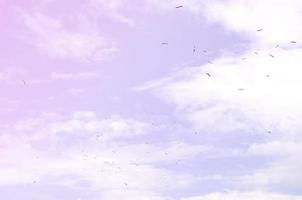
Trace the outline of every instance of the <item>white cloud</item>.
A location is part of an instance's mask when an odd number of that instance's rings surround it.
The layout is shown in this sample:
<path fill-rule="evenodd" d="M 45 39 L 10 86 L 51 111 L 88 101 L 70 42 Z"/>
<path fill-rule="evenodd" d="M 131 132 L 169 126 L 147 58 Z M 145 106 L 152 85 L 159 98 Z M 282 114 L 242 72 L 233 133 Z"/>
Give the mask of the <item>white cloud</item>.
<path fill-rule="evenodd" d="M 240 178 L 242 184 L 248 185 L 249 187 L 260 188 L 270 188 L 275 185 L 279 185 L 283 188 L 296 189 L 301 190 L 302 176 L 301 170 L 302 166 L 302 158 L 301 160 L 302 147 L 300 138 L 296 138 L 288 141 L 280 139 L 276 141 L 268 141 L 267 143 L 259 144 L 252 144 L 249 148 L 247 153 L 251 155 L 262 156 L 270 156 L 274 158 L 272 162 L 265 168 L 257 169 L 250 174 L 247 175 Z"/>
<path fill-rule="evenodd" d="M 175 105 L 176 109 L 180 116 L 192 123 L 193 128 L 205 134 L 211 134 L 213 138 L 219 138 L 224 145 L 230 146 L 235 150 L 241 147 L 234 147 L 241 142 L 243 136 L 247 138 L 244 142 L 248 149 L 246 153 L 250 156 L 269 156 L 269 161 L 261 168 L 253 168 L 235 180 L 241 188 L 243 182 L 246 188 L 273 188 L 301 189 L 302 181 L 301 170 L 301 150 L 300 145 L 302 137 L 301 133 L 302 115 L 302 96 L 299 92 L 302 84 L 301 69 L 301 61 L 302 51 L 299 44 L 290 44 L 290 40 L 300 40 L 301 31 L 298 24 L 302 16 L 300 11 L 302 7 L 300 1 L 257 1 L 232 0 L 228 1 L 207 1 L 202 3 L 205 7 L 205 13 L 210 21 L 220 23 L 230 31 L 241 33 L 250 39 L 251 44 L 249 49 L 239 55 L 223 55 L 209 64 L 197 67 L 189 67 L 159 80 L 152 81 L 135 89 L 141 91 L 150 90 L 167 102 Z M 234 134 L 239 141 L 231 141 L 228 137 L 233 138 Z M 264 28 L 259 33 L 255 30 Z M 275 48 L 276 44 L 280 44 L 279 48 Z"/>
<path fill-rule="evenodd" d="M 215 193 L 202 196 L 193 197 L 187 198 L 182 198 L 181 200 L 228 200 L 286 200 L 301 200 L 302 198 L 302 196 L 287 195 L 271 193 L 261 192 L 228 192 L 226 193 Z"/>
<path fill-rule="evenodd" d="M 289 45 L 290 40 L 302 41 L 302 29 L 300 25 L 302 22 L 301 16 L 302 6 L 302 2 L 298 0 L 266 0 L 268 1 L 255 0 L 251 1 L 247 0 L 229 0 L 223 1 L 218 0 L 214 1 L 209 1 L 204 5 L 207 7 L 206 11 L 206 15 L 210 21 L 219 23 L 225 26 L 228 30 L 243 33 L 255 42 L 253 45 L 273 45 L 280 44 Z M 263 31 L 257 32 L 258 29 L 263 29 Z"/>
<path fill-rule="evenodd" d="M 259 55 L 255 55 L 251 52 L 246 53 L 247 60 L 243 61 L 239 58 L 233 57 L 220 58 L 215 61 L 215 65 L 208 65 L 184 70 L 162 80 L 149 83 L 140 89 L 153 89 L 162 98 L 174 104 L 180 109 L 182 109 L 189 119 L 194 122 L 201 129 L 208 130 L 204 128 L 214 128 L 218 131 L 228 132 L 250 127 L 255 125 L 256 121 L 260 127 L 255 127 L 259 131 L 265 132 L 269 129 L 276 129 L 289 132 L 292 134 L 298 134 L 299 125 L 302 107 L 301 101 L 302 97 L 298 92 L 302 83 L 300 63 L 301 50 L 276 50 L 275 55 L 275 59 L 269 57 L 269 51 L 260 51 Z M 215 124 L 220 124 L 220 127 L 212 126 Z M 211 77 L 207 77 L 206 73 L 210 73 Z M 245 89 L 240 92 L 240 88 Z"/>
<path fill-rule="evenodd" d="M 160 195 L 171 190 L 185 188 L 194 182 L 195 178 L 186 172 L 180 173 L 155 165 L 164 161 L 171 162 L 181 159 L 188 159 L 200 153 L 206 153 L 211 149 L 208 147 L 188 144 L 183 142 L 177 141 L 160 145 L 154 144 L 146 144 L 142 141 L 129 143 L 126 139 L 153 133 L 148 124 L 134 119 L 125 119 L 118 116 L 112 116 L 108 118 L 99 118 L 94 112 L 86 111 L 78 111 L 65 116 L 53 113 L 45 113 L 38 117 L 23 120 L 10 124 L 2 125 L 0 137 L 1 141 L 0 162 L 1 185 L 36 184 L 49 184 L 71 188 L 89 190 L 94 194 L 92 198 L 112 199 L 123 195 L 125 199 L 146 199 L 171 200 Z"/>
<path fill-rule="evenodd" d="M 266 143 L 260 144 L 258 143 L 252 144 L 249 148 L 247 152 L 247 153 L 251 155 L 270 156 L 286 156 L 291 155 L 302 150 L 301 146 L 302 146 L 300 142 L 294 141 L 269 141 Z"/>
<path fill-rule="evenodd" d="M 51 74 L 51 79 L 56 80 L 89 80 L 98 78 L 98 74 L 94 72 L 87 72 L 71 73 L 66 73 L 54 72 L 52 73 Z"/>
<path fill-rule="evenodd" d="M 302 21 L 301 19 L 302 3 L 298 0 L 270 0 L 266 1 L 256 0 L 252 1 L 248 0 L 205 0 L 207 1 L 191 0 L 184 1 L 178 0 L 169 0 L 165 1 L 157 0 L 146 0 L 149 10 L 157 10 L 165 12 L 175 12 L 175 6 L 183 5 L 182 11 L 189 12 L 199 17 L 206 17 L 209 22 L 223 25 L 228 31 L 241 33 L 252 41 L 254 46 L 262 47 L 266 45 L 274 46 L 278 44 L 287 47 L 291 47 L 290 41 L 302 41 L 302 29 L 300 25 Z M 259 28 L 264 30 L 258 32 Z M 300 45 L 299 43 L 295 45 Z"/>
<path fill-rule="evenodd" d="M 139 191 L 131 190 L 129 191 L 114 190 L 106 192 L 103 194 L 99 196 L 101 197 L 97 199 L 108 200 L 116 199 L 131 200 L 172 200 L 171 198 L 163 197 L 156 195 L 158 194 L 151 193 L 147 191 Z"/>
<path fill-rule="evenodd" d="M 179 141 L 175 141 L 162 145 L 158 145 L 158 146 L 150 144 L 139 144 L 129 145 L 121 149 L 127 152 L 135 152 L 135 154 L 129 154 L 129 157 L 135 158 L 138 163 L 142 163 L 146 164 L 155 163 L 174 162 L 178 160 L 187 160 L 191 159 L 200 154 L 207 156 L 212 153 L 213 147 L 202 145 L 198 145 L 190 144 Z M 147 158 L 146 155 L 150 155 Z"/>
<path fill-rule="evenodd" d="M 188 120 L 193 124 L 193 128 L 205 134 L 212 134 L 212 137 L 219 137 L 227 145 L 235 142 L 227 140 L 227 136 L 238 135 L 252 139 L 246 142 L 250 147 L 246 154 L 257 156 L 270 156 L 271 161 L 263 167 L 251 169 L 235 181 L 238 185 L 251 188 L 272 188 L 277 187 L 301 189 L 302 182 L 301 169 L 301 138 L 302 97 L 298 91 L 302 84 L 300 59 L 302 51 L 297 49 L 275 51 L 276 58 L 271 58 L 268 51 L 262 51 L 257 55 L 248 52 L 244 57 L 249 57 L 243 61 L 239 58 L 233 57 L 226 57 L 216 60 L 214 65 L 208 65 L 184 70 L 161 80 L 150 83 L 140 89 L 150 89 L 162 99 L 175 105 L 178 111 L 184 119 Z M 261 137 L 267 144 L 256 144 L 252 137 Z M 211 78 L 205 74 L 210 72 Z M 232 146 L 235 150 L 237 147 Z"/>
<path fill-rule="evenodd" d="M 119 138 L 136 136 L 137 135 L 143 134 L 148 130 L 149 126 L 147 123 L 142 122 L 132 119 L 123 119 L 118 116 L 113 115 L 106 119 L 99 119 L 92 113 L 88 112 L 76 112 L 71 116 L 64 119 L 61 115 L 59 119 L 51 117 L 49 118 L 33 118 L 25 120 L 18 122 L 13 126 L 16 131 L 25 133 L 28 132 L 32 134 L 36 134 L 41 136 L 40 131 L 45 132 L 55 137 L 59 137 L 63 135 L 81 136 L 84 133 L 91 136 L 99 135 L 104 140 L 109 140 Z"/>
<path fill-rule="evenodd" d="M 133 28 L 137 28 L 139 27 L 137 23 L 133 18 L 128 15 L 130 14 L 125 14 L 124 15 L 125 11 L 133 9 L 135 7 L 132 3 L 130 8 L 130 6 L 128 6 L 128 2 L 124 0 L 92 0 L 90 1 L 91 7 L 91 12 L 93 12 L 95 16 L 103 15 L 114 21 L 121 23 Z M 137 1 L 136 4 L 140 4 Z"/>
<path fill-rule="evenodd" d="M 24 14 L 24 23 L 29 31 L 29 40 L 44 53 L 52 57 L 59 58 L 69 59 L 77 61 L 98 61 L 103 59 L 109 54 L 118 50 L 102 37 L 99 32 L 94 26 L 88 27 L 88 25 L 84 25 L 89 28 L 85 28 L 81 27 L 81 23 L 77 22 L 78 30 L 69 30 L 65 25 L 62 20 L 56 19 L 39 13 L 30 14 Z"/>

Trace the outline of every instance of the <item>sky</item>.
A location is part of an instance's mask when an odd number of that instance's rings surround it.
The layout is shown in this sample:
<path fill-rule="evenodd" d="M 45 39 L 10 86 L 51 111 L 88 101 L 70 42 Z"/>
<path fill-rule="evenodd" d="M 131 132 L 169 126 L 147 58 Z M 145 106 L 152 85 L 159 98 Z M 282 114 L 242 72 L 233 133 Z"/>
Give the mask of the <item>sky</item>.
<path fill-rule="evenodd" d="M 11 200 L 215 200 L 302 200 L 302 96 L 300 92 L 302 85 L 302 0 L 78 0 L 0 0 L 0 168 L 0 199 Z"/>

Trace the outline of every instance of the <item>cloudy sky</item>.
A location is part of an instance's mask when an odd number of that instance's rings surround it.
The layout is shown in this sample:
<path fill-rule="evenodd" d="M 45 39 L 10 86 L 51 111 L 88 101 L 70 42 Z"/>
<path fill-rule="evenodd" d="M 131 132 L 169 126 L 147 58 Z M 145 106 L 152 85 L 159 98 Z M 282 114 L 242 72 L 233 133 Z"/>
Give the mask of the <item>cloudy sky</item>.
<path fill-rule="evenodd" d="M 11 200 L 221 200 L 302 200 L 302 59 L 302 0 L 108 0 L 0 0 L 0 152 L 0 199 Z"/>

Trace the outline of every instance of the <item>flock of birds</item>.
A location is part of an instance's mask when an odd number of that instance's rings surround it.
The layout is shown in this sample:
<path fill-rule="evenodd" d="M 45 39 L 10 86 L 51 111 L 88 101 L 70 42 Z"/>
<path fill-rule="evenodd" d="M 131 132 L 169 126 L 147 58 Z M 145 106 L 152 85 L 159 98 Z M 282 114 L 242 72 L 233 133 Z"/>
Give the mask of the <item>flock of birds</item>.
<path fill-rule="evenodd" d="M 209 73 L 207 72 L 204 74 L 208 76 L 208 77 L 212 77 L 213 76 Z M 177 9 L 185 7 L 182 5 L 180 5 L 175 7 Z M 265 29 L 261 28 L 256 30 L 257 32 L 261 32 Z M 298 42 L 293 40 L 292 41 L 288 41 L 290 42 L 288 43 L 295 44 Z M 194 44 L 193 49 L 193 53 L 196 53 L 196 47 Z M 271 58 L 275 58 L 275 55 L 271 54 L 269 54 L 267 55 L 271 57 Z M 169 45 L 169 43 L 167 42 L 163 42 L 160 44 L 165 45 Z M 244 91 L 244 88 L 238 88 L 238 91 Z M 279 48 L 280 46 L 278 43 L 275 47 L 275 48 Z M 207 53 L 207 50 L 202 50 L 203 53 Z M 242 58 L 241 59 L 241 60 L 245 60 L 248 58 L 244 57 Z M 206 61 L 210 64 L 212 64 L 214 63 L 210 61 Z M 257 55 L 259 54 L 256 50 L 256 52 L 253 53 Z M 268 75 L 267 73 L 266 77 L 270 77 L 269 73 Z M 267 133 L 271 133 L 271 131 L 267 131 Z"/>
<path fill-rule="evenodd" d="M 179 6 L 174 7 L 177 9 L 185 7 L 183 5 L 179 5 Z M 196 53 L 196 47 L 194 44 L 193 49 L 193 53 Z M 160 44 L 164 45 L 168 45 L 170 43 L 166 42 L 163 42 Z M 255 30 L 258 32 L 260 32 L 264 30 L 263 28 L 262 28 L 260 29 Z M 290 42 L 290 43 L 295 44 L 298 42 L 293 40 L 291 41 Z M 268 55 L 272 58 L 274 58 L 276 57 L 272 54 L 270 54 Z M 209 77 L 211 77 L 211 74 L 209 73 L 204 73 Z M 279 44 L 278 43 L 275 47 L 275 48 L 279 48 Z M 244 57 L 242 58 L 241 59 L 241 60 L 245 60 L 248 58 Z M 241 91 L 245 90 L 242 88 L 237 89 L 240 91 Z M 212 64 L 214 63 L 210 61 L 206 61 L 210 64 Z M 201 52 L 206 53 L 207 53 L 207 50 L 204 50 Z M 254 52 L 254 54 L 258 55 L 258 52 Z M 270 75 L 266 75 L 266 77 L 270 77 Z"/>
<path fill-rule="evenodd" d="M 104 164 L 107 165 L 111 166 L 111 167 L 115 165 L 113 162 L 104 161 Z M 180 5 L 175 7 L 177 9 L 183 8 L 185 6 L 181 5 Z M 208 76 L 208 77 L 212 77 L 213 76 L 209 73 L 207 72 L 204 74 Z M 86 153 L 82 152 L 84 155 L 85 159 L 89 158 L 88 157 L 88 155 Z M 193 53 L 196 53 L 196 47 L 194 44 L 193 49 Z M 163 42 L 160 44 L 165 45 L 169 45 L 169 43 L 167 42 Z M 130 165 L 134 165 L 137 166 L 140 165 L 135 162 L 134 162 Z M 128 183 L 126 182 L 123 183 L 125 187 L 128 187 Z M 263 31 L 262 27 L 261 29 L 258 29 L 255 31 L 259 32 Z M 272 54 L 270 54 L 268 55 L 272 58 L 274 58 L 276 57 Z M 205 50 L 202 50 L 202 52 L 206 54 L 209 51 Z M 293 44 L 298 43 L 295 41 L 291 41 L 289 42 Z M 23 85 L 26 85 L 26 81 L 24 80 L 22 80 Z M 101 135 L 97 135 L 97 136 L 98 141 L 101 137 Z M 240 88 L 237 90 L 242 91 L 244 90 L 244 88 Z M 209 64 L 214 64 L 210 61 L 208 61 Z M 276 45 L 275 48 L 278 48 L 279 46 L 280 45 Z M 254 52 L 254 54 L 258 55 L 258 52 Z M 245 60 L 248 58 L 243 58 L 240 60 Z M 267 133 L 271 134 L 271 131 L 267 131 Z M 117 153 L 114 151 L 112 151 L 113 154 Z M 270 75 L 266 75 L 266 77 L 270 77 Z M 195 135 L 199 134 L 197 133 L 199 132 L 195 132 Z M 37 183 L 36 179 L 33 183 Z M 165 152 L 165 156 L 166 155 L 169 153 Z M 94 158 L 95 159 L 97 159 L 96 155 Z M 120 169 L 122 168 L 118 167 L 119 170 L 122 170 Z M 149 144 L 147 141 L 146 144 Z M 177 163 L 179 162 L 178 160 Z"/>

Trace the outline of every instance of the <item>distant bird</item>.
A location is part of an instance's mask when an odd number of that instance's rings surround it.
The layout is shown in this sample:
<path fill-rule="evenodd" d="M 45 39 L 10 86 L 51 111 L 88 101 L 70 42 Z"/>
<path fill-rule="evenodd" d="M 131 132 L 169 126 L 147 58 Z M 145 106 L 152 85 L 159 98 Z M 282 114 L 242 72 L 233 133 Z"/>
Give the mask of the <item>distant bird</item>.
<path fill-rule="evenodd" d="M 290 43 L 298 43 L 295 41 L 290 41 Z"/>
<path fill-rule="evenodd" d="M 275 57 L 275 56 L 271 54 L 268 55 L 273 58 Z"/>
<path fill-rule="evenodd" d="M 164 45 L 168 45 L 168 43 L 167 42 L 163 42 L 160 44 Z"/>
<path fill-rule="evenodd" d="M 242 88 L 237 89 L 240 91 L 241 91 L 245 90 Z"/>
<path fill-rule="evenodd" d="M 182 5 L 174 7 L 176 8 L 179 9 L 177 8 L 182 8 L 184 6 Z"/>
<path fill-rule="evenodd" d="M 208 61 L 209 64 L 214 64 L 210 61 Z"/>
<path fill-rule="evenodd" d="M 271 132 L 272 131 L 268 131 L 266 132 L 270 134 Z"/>
<path fill-rule="evenodd" d="M 193 53 L 197 52 L 196 51 L 196 48 L 194 44 L 193 49 Z"/>
<path fill-rule="evenodd" d="M 245 58 L 240 59 L 242 60 L 246 60 L 248 58 L 243 57 Z"/>
<path fill-rule="evenodd" d="M 275 48 L 278 48 L 279 46 L 280 45 L 276 45 Z"/>
<path fill-rule="evenodd" d="M 266 75 L 266 77 L 270 77 L 270 75 Z"/>
<path fill-rule="evenodd" d="M 257 32 L 263 31 L 263 29 L 258 29 Z"/>
<path fill-rule="evenodd" d="M 207 76 L 211 77 L 210 73 L 206 73 Z"/>
<path fill-rule="evenodd" d="M 254 52 L 254 54 L 258 55 L 258 52 Z"/>
<path fill-rule="evenodd" d="M 26 84 L 25 80 L 22 80 L 24 86 L 25 84 L 26 86 Z"/>

